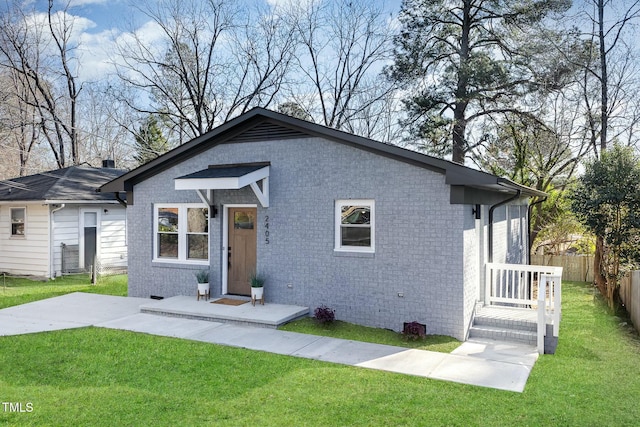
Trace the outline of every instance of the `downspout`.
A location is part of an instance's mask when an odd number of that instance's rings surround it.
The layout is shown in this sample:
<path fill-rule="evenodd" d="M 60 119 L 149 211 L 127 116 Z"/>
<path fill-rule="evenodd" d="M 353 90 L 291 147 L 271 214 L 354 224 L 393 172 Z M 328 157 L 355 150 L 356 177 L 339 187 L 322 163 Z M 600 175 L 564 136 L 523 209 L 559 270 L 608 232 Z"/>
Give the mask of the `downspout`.
<path fill-rule="evenodd" d="M 515 195 L 499 202 L 491 206 L 489 210 L 488 229 L 488 259 L 489 263 L 493 263 L 493 228 L 494 210 L 499 207 L 519 198 L 521 195 L 521 190 L 518 189 Z"/>
<path fill-rule="evenodd" d="M 55 208 L 50 211 L 50 231 L 49 240 L 50 262 L 50 278 L 55 278 L 54 256 L 54 252 L 53 243 L 55 241 L 54 234 L 55 225 L 54 220 L 54 214 L 59 211 L 65 208 L 66 204 L 62 203 L 59 207 Z"/>
<path fill-rule="evenodd" d="M 114 192 L 115 197 L 118 202 L 124 207 L 125 207 L 126 209 L 127 205 L 126 201 L 121 198 L 119 192 Z"/>
<path fill-rule="evenodd" d="M 533 210 L 533 206 L 542 203 L 548 199 L 548 196 L 544 196 L 544 197 L 529 205 L 528 210 L 527 226 L 528 228 L 528 244 L 529 246 L 527 264 L 531 266 L 531 244 L 532 246 L 531 237 L 531 215 Z"/>

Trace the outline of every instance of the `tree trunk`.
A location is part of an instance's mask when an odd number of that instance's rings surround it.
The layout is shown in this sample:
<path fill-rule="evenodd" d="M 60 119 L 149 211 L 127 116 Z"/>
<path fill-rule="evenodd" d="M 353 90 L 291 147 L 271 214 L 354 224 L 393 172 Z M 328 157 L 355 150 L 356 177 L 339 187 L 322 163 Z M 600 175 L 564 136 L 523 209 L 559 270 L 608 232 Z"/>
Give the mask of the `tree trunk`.
<path fill-rule="evenodd" d="M 601 152 L 605 151 L 607 147 L 608 110 L 608 82 L 607 59 L 607 53 L 605 44 L 604 23 L 604 0 L 598 0 L 598 33 L 600 57 L 601 75 L 601 117 L 600 140 L 600 148 Z"/>
<path fill-rule="evenodd" d="M 452 146 L 452 161 L 464 165 L 466 150 L 466 141 L 465 137 L 466 129 L 466 121 L 465 114 L 468 103 L 468 95 L 469 75 L 468 64 L 470 52 L 470 34 L 472 22 L 471 13 L 471 1 L 465 0 L 463 7 L 463 13 L 462 32 L 460 40 L 460 45 L 458 71 L 458 79 L 455 94 L 454 121 L 453 125 Z"/>

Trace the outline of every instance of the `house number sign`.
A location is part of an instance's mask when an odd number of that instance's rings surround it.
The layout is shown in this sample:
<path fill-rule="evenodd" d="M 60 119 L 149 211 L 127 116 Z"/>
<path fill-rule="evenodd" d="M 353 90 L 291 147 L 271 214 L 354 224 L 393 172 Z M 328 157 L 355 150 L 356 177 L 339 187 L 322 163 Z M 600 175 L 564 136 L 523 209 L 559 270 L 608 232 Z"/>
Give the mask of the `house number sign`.
<path fill-rule="evenodd" d="M 265 216 L 264 223 L 264 229 L 265 227 L 264 235 L 264 239 L 265 244 L 269 244 L 270 243 L 269 220 L 269 216 Z"/>

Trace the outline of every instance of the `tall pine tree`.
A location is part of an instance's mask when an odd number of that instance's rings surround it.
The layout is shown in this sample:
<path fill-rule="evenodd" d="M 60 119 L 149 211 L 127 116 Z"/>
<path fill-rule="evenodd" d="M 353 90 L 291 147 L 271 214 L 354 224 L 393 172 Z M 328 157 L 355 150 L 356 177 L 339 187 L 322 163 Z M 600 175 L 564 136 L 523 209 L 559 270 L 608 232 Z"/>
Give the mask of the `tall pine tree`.
<path fill-rule="evenodd" d="M 158 118 L 154 115 L 149 115 L 135 136 L 135 142 L 136 152 L 134 155 L 134 159 L 141 165 L 150 161 L 156 158 L 170 149 L 167 139 L 163 134 L 158 124 Z"/>
<path fill-rule="evenodd" d="M 405 124 L 413 136 L 425 140 L 430 153 L 442 156 L 451 153 L 453 161 L 463 164 L 467 153 L 472 147 L 468 138 L 472 122 L 494 113 L 518 110 L 517 103 L 519 99 L 540 88 L 549 89 L 558 83 L 562 76 L 562 64 L 542 60 L 554 51 L 549 50 L 537 31 L 540 25 L 550 14 L 567 10 L 572 3 L 568 0 L 404 0 L 399 17 L 401 31 L 395 40 L 395 63 L 389 70 L 391 77 L 403 85 L 408 95 L 405 101 L 408 117 Z"/>

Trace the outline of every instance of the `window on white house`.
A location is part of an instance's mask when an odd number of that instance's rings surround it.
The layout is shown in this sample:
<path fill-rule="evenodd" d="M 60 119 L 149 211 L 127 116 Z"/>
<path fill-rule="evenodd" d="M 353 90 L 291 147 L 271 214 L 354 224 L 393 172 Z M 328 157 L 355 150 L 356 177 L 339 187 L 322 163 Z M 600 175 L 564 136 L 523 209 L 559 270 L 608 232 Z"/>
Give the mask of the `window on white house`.
<path fill-rule="evenodd" d="M 14 236 L 25 237 L 26 212 L 26 208 L 10 208 L 11 216 L 11 235 Z"/>
<path fill-rule="evenodd" d="M 154 217 L 155 228 L 154 233 L 156 237 L 154 244 L 154 259 L 160 260 L 191 261 L 197 262 L 208 261 L 208 250 L 209 244 L 208 221 L 209 215 L 207 207 L 195 204 L 182 204 L 168 205 L 162 204 L 155 207 Z"/>
<path fill-rule="evenodd" d="M 375 208 L 373 200 L 336 200 L 335 218 L 336 224 L 335 249 L 339 251 L 366 252 L 375 252 Z"/>

